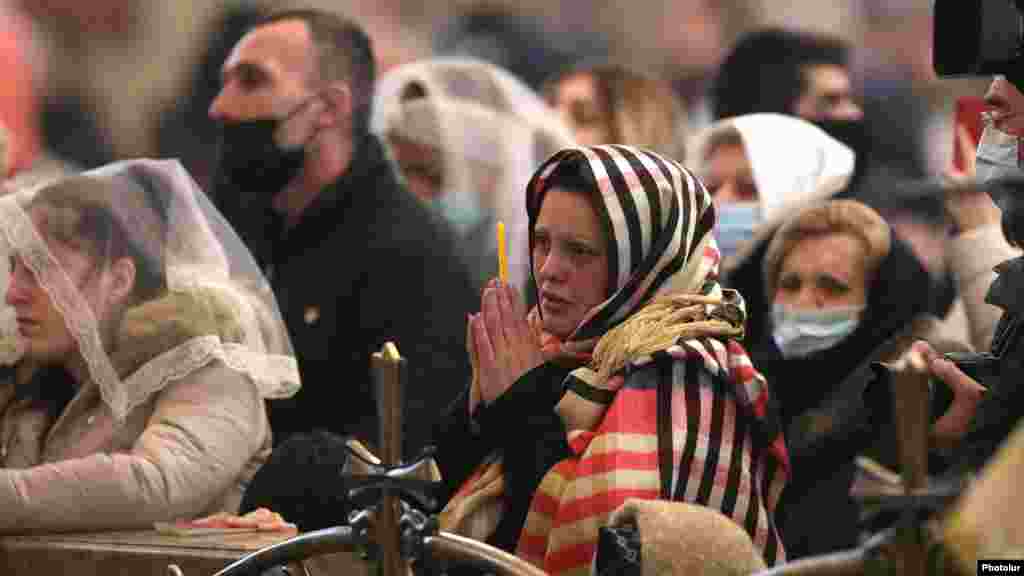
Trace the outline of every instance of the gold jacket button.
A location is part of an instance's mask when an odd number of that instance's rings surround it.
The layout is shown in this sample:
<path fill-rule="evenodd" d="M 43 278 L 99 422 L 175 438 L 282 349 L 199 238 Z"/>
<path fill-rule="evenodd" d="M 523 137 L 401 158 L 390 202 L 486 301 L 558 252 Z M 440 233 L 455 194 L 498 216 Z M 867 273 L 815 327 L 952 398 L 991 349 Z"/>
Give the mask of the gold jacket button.
<path fill-rule="evenodd" d="M 304 320 L 307 325 L 313 325 L 319 320 L 320 316 L 320 311 L 318 307 L 314 306 L 310 306 L 305 309 L 304 314 Z"/>

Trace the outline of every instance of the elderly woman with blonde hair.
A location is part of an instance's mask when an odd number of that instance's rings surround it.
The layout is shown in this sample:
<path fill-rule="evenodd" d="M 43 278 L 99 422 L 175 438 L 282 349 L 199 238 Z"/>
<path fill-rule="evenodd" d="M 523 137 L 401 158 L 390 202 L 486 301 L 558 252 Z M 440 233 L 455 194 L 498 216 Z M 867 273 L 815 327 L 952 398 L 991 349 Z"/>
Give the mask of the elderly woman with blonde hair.
<path fill-rule="evenodd" d="M 928 288 L 927 272 L 908 265 L 914 256 L 894 240 L 890 227 L 872 208 L 852 200 L 834 200 L 805 207 L 782 224 L 769 242 L 762 263 L 765 300 L 761 305 L 771 310 L 770 324 L 764 332 L 751 335 L 751 357 L 773 386 L 793 466 L 793 482 L 784 490 L 779 508 L 780 527 L 788 552 L 795 558 L 857 546 L 859 509 L 849 496 L 857 455 L 867 451 L 892 465 L 896 455 L 878 447 L 892 446 L 895 435 L 886 381 L 873 370 L 872 362 L 897 360 L 919 338 L 928 338 L 937 323 L 920 296 Z M 951 409 L 933 423 L 932 437 L 940 441 L 956 423 L 956 410 Z M 970 401 L 974 390 L 947 391 L 948 400 L 959 406 Z M 931 340 L 942 351 L 966 351 L 970 348 L 960 343 Z M 819 522 L 823 515 L 831 519 L 826 527 Z M 936 404 L 936 412 L 945 411 L 948 406 Z"/>

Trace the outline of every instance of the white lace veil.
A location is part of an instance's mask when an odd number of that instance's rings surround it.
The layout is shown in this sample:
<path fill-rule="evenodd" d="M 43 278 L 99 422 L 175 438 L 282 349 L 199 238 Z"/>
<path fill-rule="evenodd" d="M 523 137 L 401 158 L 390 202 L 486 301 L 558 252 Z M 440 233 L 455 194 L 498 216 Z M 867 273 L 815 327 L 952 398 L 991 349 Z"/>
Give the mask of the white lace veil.
<path fill-rule="evenodd" d="M 525 188 L 535 169 L 552 154 L 573 144 L 573 138 L 556 113 L 527 85 L 507 71 L 490 63 L 475 59 L 446 57 L 426 59 L 397 67 L 381 77 L 375 93 L 371 130 L 386 142 L 388 134 L 395 134 L 408 140 L 440 150 L 443 159 L 442 184 L 444 200 L 452 205 L 478 207 L 488 216 L 506 223 L 510 281 L 524 287 L 529 274 Z M 409 100 L 410 91 L 416 85 L 422 92 L 421 97 Z M 493 231 L 485 237 L 493 251 L 496 237 Z"/>
<path fill-rule="evenodd" d="M 248 250 L 177 160 L 140 160 L 118 162 L 32 190 L 23 190 L 0 198 L 0 240 L 43 288 L 75 340 L 89 373 L 114 416 L 120 419 L 168 384 L 216 360 L 247 376 L 267 399 L 292 396 L 300 386 L 297 364 L 287 332 L 269 285 Z M 106 248 L 97 245 L 100 267 L 110 261 L 101 255 L 116 249 L 116 228 L 123 236 L 122 246 L 129 246 L 137 261 L 136 288 L 140 288 L 142 276 L 160 279 L 143 296 L 139 291 L 115 318 L 99 318 L 87 282 L 73 280 L 69 255 L 82 250 L 75 237 L 106 238 Z M 77 209 L 83 203 L 112 217 L 114 224 Z M 32 218 L 38 208 L 44 216 L 38 229 Z"/>
<path fill-rule="evenodd" d="M 0 241 L 0 366 L 11 366 L 17 363 L 24 351 L 18 331 L 14 309 L 3 300 L 10 278 L 10 256 L 8 243 Z M 36 165 L 0 183 L 0 196 L 11 194 L 20 191 L 24 195 L 28 195 L 50 183 L 73 174 L 71 166 L 52 158 L 43 158 Z"/>

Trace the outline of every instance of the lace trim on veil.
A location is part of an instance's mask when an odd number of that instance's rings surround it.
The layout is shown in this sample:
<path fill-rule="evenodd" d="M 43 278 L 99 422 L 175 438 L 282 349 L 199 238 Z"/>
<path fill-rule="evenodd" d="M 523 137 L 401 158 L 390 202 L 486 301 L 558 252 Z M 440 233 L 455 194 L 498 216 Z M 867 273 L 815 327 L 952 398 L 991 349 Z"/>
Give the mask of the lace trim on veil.
<path fill-rule="evenodd" d="M 120 380 L 103 346 L 95 316 L 62 266 L 51 253 L 28 216 L 19 204 L 19 195 L 13 194 L 0 199 L 0 231 L 11 249 L 19 254 L 22 262 L 32 273 L 64 320 L 66 325 L 78 344 L 83 357 L 101 390 L 114 388 L 114 383 Z"/>
<path fill-rule="evenodd" d="M 120 393 L 110 389 L 109 399 L 101 384 L 101 393 L 115 416 L 120 419 L 170 383 L 181 379 L 215 361 L 219 360 L 231 369 L 248 377 L 256 386 L 262 397 L 272 399 L 289 397 L 299 390 L 300 385 L 297 361 L 290 356 L 256 353 L 241 345 L 222 342 L 217 335 L 208 335 L 194 338 L 150 360 L 125 380 Z"/>
<path fill-rule="evenodd" d="M 300 387 L 298 365 L 294 357 L 266 352 L 266 347 L 223 342 L 217 334 L 195 337 L 151 359 L 123 380 L 118 375 L 102 342 L 95 315 L 61 265 L 49 250 L 30 219 L 19 203 L 19 195 L 13 194 L 0 199 L 0 233 L 10 248 L 16 251 L 50 298 L 74 338 L 104 401 L 118 420 L 123 420 L 131 411 L 170 383 L 180 379 L 216 360 L 220 360 L 231 369 L 248 376 L 264 398 L 282 398 L 292 396 Z M 195 287 L 214 288 L 231 299 L 244 327 L 247 343 L 260 342 L 253 339 L 258 332 L 258 323 L 254 309 L 237 291 L 220 282 L 189 281 L 187 273 L 176 279 L 176 288 Z"/>

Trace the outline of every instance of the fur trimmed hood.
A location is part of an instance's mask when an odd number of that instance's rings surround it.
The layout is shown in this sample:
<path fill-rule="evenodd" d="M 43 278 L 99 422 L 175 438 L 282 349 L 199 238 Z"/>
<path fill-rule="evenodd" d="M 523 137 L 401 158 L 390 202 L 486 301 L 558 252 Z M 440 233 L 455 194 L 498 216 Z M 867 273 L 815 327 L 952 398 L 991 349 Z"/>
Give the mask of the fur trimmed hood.
<path fill-rule="evenodd" d="M 111 361 L 120 378 L 126 378 L 154 358 L 192 339 L 203 336 L 216 335 L 224 342 L 241 343 L 244 336 L 237 312 L 224 296 L 208 289 L 194 289 L 187 292 L 168 291 L 161 296 L 129 308 L 122 319 L 111 354 Z"/>

